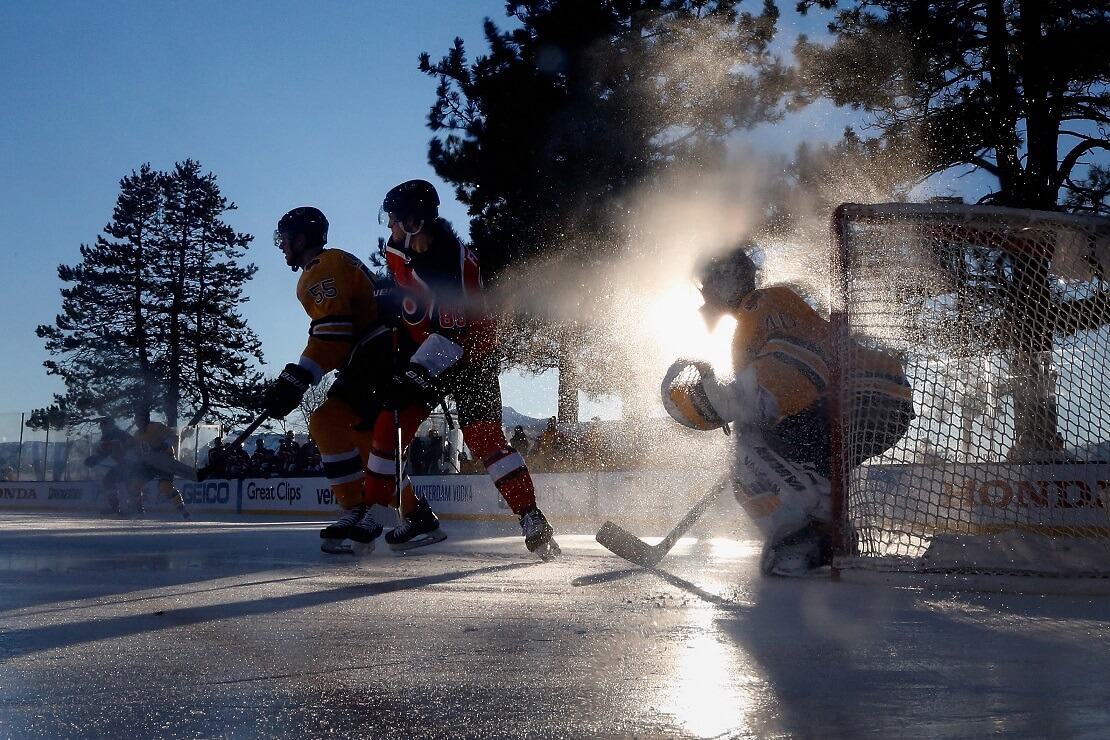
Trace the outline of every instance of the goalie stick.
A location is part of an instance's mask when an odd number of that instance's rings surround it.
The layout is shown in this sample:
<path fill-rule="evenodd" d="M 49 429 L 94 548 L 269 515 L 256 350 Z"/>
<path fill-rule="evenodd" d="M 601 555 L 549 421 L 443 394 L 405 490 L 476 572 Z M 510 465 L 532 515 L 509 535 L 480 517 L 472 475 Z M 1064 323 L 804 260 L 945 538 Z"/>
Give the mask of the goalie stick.
<path fill-rule="evenodd" d="M 221 450 L 221 456 L 228 454 L 233 449 L 242 445 L 257 428 L 269 418 L 267 413 L 263 412 L 242 432 L 233 440 Z M 199 468 L 196 472 L 196 481 L 201 482 L 208 478 L 212 471 L 213 466 L 210 464 Z"/>
<path fill-rule="evenodd" d="M 706 493 L 658 545 L 650 545 L 611 521 L 606 521 L 595 536 L 596 541 L 617 555 L 635 564 L 647 567 L 655 567 L 676 543 L 731 484 L 731 475 L 726 475 L 716 482 L 712 488 Z"/>

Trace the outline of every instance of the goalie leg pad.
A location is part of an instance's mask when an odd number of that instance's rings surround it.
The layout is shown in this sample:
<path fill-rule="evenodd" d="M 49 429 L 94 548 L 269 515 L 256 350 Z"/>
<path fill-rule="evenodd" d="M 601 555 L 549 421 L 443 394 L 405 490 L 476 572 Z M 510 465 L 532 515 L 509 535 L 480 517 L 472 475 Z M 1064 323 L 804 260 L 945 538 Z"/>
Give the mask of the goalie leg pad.
<path fill-rule="evenodd" d="M 765 443 L 758 429 L 743 426 L 734 433 L 735 455 L 733 470 L 734 492 L 738 501 L 764 534 L 773 540 L 801 528 L 811 519 L 827 521 L 830 515 L 830 488 L 828 480 L 811 470 L 795 464 L 780 456 Z"/>

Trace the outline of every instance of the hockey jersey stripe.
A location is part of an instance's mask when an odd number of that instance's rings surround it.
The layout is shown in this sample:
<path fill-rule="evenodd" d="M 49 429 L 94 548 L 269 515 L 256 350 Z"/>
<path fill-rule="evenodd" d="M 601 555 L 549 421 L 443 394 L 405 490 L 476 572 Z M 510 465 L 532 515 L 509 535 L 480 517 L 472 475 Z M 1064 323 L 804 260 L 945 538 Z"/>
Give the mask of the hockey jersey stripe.
<path fill-rule="evenodd" d="M 525 462 L 522 456 L 518 453 L 510 449 L 500 450 L 492 456 L 486 463 L 487 472 L 494 481 L 496 483 L 519 469 L 525 468 Z"/>
<path fill-rule="evenodd" d="M 791 353 L 783 351 L 772 352 L 769 356 L 801 373 L 814 387 L 819 392 L 823 392 L 827 385 L 827 368 L 822 363 L 821 368 L 825 373 L 820 372 L 807 362 Z"/>

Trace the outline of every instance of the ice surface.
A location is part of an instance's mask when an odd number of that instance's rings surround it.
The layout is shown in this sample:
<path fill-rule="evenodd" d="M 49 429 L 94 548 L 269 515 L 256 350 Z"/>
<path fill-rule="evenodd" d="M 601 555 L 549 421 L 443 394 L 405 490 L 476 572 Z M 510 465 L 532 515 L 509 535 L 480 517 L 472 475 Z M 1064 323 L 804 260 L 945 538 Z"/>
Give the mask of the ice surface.
<path fill-rule="evenodd" d="M 1110 716 L 1110 599 L 1095 597 L 938 592 L 821 581 L 762 580 L 756 575 L 757 543 L 736 532 L 713 531 L 715 522 L 697 526 L 654 570 L 636 569 L 595 544 L 592 524 L 574 529 L 556 522 L 563 558 L 543 564 L 526 552 L 515 524 L 445 521 L 448 540 L 401 555 L 381 548 L 366 560 L 319 553 L 318 521 L 248 518 L 180 522 L 172 519 L 119 520 L 5 512 L 0 523 L 0 736 L 23 737 L 661 737 L 981 737 L 987 735 L 1104 737 Z"/>

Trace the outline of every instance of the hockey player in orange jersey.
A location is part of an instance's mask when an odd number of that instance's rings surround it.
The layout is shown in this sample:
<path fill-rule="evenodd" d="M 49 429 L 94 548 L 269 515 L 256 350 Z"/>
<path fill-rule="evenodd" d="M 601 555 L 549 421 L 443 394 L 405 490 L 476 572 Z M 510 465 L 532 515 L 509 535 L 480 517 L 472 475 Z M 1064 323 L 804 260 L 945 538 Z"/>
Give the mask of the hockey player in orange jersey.
<path fill-rule="evenodd" d="M 710 325 L 729 314 L 737 320 L 732 347 L 734 378 L 720 381 L 707 362 L 680 359 L 671 366 L 661 386 L 664 406 L 673 418 L 694 429 L 713 429 L 731 425 L 735 447 L 733 479 L 736 498 L 767 538 L 760 566 L 765 574 L 794 575 L 830 563 L 833 545 L 828 476 L 830 472 L 829 359 L 832 355 L 831 325 L 791 288 L 779 285 L 757 288 L 757 268 L 750 255 L 755 246 L 749 243 L 707 263 L 701 273 L 699 287 L 705 303 L 701 310 Z M 843 379 L 855 419 L 851 465 L 855 465 L 892 447 L 905 433 L 913 416 L 910 386 L 896 357 L 854 344 L 853 362 Z"/>
<path fill-rule="evenodd" d="M 527 549 L 546 560 L 560 553 L 550 525 L 538 506 L 531 476 L 523 457 L 507 441 L 502 426 L 502 399 L 498 376 L 500 365 L 495 320 L 487 311 L 477 255 L 461 243 L 448 222 L 439 216 L 439 196 L 431 182 L 411 179 L 394 187 L 385 195 L 378 219 L 391 230 L 385 251 L 388 267 L 403 296 L 403 324 L 416 349 L 411 362 L 387 386 L 391 404 L 404 406 L 410 400 L 449 395 L 455 399 L 464 441 L 476 459 L 481 460 L 502 497 L 519 520 Z M 391 487 L 392 471 L 389 461 L 370 459 L 367 495 L 382 498 Z M 410 525 L 419 523 L 422 508 Z M 406 444 L 413 434 L 406 427 Z M 404 524 L 388 540 L 396 539 Z"/>
<path fill-rule="evenodd" d="M 394 367 L 392 329 L 384 324 L 378 301 L 381 291 L 378 280 L 358 258 L 342 250 L 325 248 L 329 224 L 324 214 L 312 206 L 293 209 L 281 217 L 274 238 L 293 271 L 302 270 L 296 295 L 311 320 L 308 341 L 297 363 L 288 364 L 267 391 L 264 410 L 271 418 L 282 418 L 298 406 L 307 388 L 332 370 L 339 370 L 325 401 L 310 415 L 309 432 L 320 450 L 324 473 L 344 514 L 333 524 L 321 531 L 322 549 L 330 553 L 351 552 L 362 555 L 371 553 L 384 528 L 376 522 L 365 499 L 364 471 L 375 444 L 373 430 L 379 418 L 391 417 L 377 400 L 373 391 L 391 378 Z M 430 409 L 420 404 L 412 404 L 401 411 L 403 423 L 410 425 L 426 417 Z M 445 537 L 434 514 L 417 544 L 431 544 Z"/>

